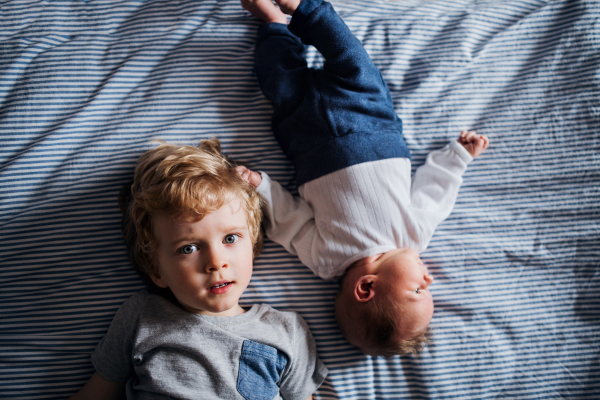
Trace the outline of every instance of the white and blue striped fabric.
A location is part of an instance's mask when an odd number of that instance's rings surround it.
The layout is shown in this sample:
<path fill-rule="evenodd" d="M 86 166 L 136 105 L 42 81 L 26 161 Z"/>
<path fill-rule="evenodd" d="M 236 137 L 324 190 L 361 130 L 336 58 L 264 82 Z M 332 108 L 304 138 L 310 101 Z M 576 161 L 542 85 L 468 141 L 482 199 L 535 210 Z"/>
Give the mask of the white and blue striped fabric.
<path fill-rule="evenodd" d="M 453 214 L 439 228 L 423 257 L 436 279 L 432 287 L 436 309 L 432 324 L 432 343 L 420 354 L 385 359 L 367 357 L 345 342 L 335 325 L 332 303 L 338 284 L 318 279 L 294 257 L 269 240 L 257 261 L 254 276 L 242 303 L 266 302 L 279 309 L 297 311 L 308 321 L 330 375 L 316 394 L 316 399 L 563 399 L 597 399 L 600 395 L 600 2 L 589 0 L 401 0 L 333 0 L 333 4 L 379 66 L 390 87 L 417 168 L 428 152 L 446 144 L 465 128 L 490 136 L 491 148 L 469 166 Z M 252 68 L 255 34 L 260 22 L 242 10 L 238 0 L 105 0 L 17 0 L 0 2 L 0 399 L 62 399 L 77 391 L 93 372 L 89 355 L 107 329 L 120 303 L 143 287 L 127 261 L 120 234 L 117 195 L 122 184 L 131 177 L 136 160 L 156 138 L 187 144 L 216 135 L 232 158 L 267 173 L 291 189 L 293 170 L 274 141 L 270 127 L 271 105 L 259 91 Z M 311 65 L 320 65 L 321 57 L 311 48 L 307 56 Z"/>

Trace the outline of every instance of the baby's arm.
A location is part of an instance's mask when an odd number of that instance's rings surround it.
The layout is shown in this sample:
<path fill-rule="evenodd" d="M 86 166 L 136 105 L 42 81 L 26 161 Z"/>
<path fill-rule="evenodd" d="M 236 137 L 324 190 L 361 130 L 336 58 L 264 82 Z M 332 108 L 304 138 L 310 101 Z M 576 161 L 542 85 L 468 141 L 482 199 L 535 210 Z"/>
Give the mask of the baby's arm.
<path fill-rule="evenodd" d="M 463 131 L 457 141 L 453 141 L 443 148 L 432 152 L 428 155 L 425 164 L 419 167 L 412 178 L 411 193 L 411 209 L 420 228 L 420 242 L 421 250 L 425 248 L 429 242 L 437 226 L 449 216 L 454 206 L 461 185 L 463 181 L 462 176 L 466 169 L 468 164 L 487 147 L 489 142 L 487 137 L 478 135 L 474 132 Z"/>
<path fill-rule="evenodd" d="M 488 137 L 484 135 L 480 135 L 473 131 L 462 130 L 460 134 L 458 141 L 469 153 L 474 159 L 481 154 L 488 147 L 489 143 Z"/>
<path fill-rule="evenodd" d="M 297 256 L 312 270 L 311 254 L 309 249 L 302 245 L 298 246 L 299 243 L 311 242 L 311 238 L 314 233 L 314 213 L 309 204 L 301 197 L 293 196 L 276 182 L 271 180 L 267 174 L 254 172 L 243 166 L 239 166 L 235 169 L 246 181 L 256 188 L 264 202 L 263 210 L 266 233 L 268 238 L 281 245 L 289 252 Z"/>

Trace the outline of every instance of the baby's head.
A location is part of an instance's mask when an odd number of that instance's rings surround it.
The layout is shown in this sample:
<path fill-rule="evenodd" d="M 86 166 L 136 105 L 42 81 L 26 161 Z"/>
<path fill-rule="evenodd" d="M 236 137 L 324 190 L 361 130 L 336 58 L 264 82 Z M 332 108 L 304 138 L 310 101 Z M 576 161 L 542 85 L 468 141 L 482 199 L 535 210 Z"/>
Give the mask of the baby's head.
<path fill-rule="evenodd" d="M 433 279 L 416 251 L 409 249 L 396 249 L 385 253 L 363 259 L 350 266 L 342 280 L 340 289 L 335 303 L 336 319 L 343 334 L 349 342 L 357 346 L 366 354 L 381 356 L 389 356 L 411 352 L 416 353 L 427 341 L 426 333 L 433 314 L 433 300 L 428 288 Z"/>
<path fill-rule="evenodd" d="M 147 285 L 156 292 L 170 298 L 174 297 L 186 309 L 193 312 L 219 314 L 232 305 L 238 306 L 237 301 L 249 283 L 253 259 L 262 249 L 262 236 L 260 225 L 262 215 L 260 197 L 251 185 L 244 181 L 222 153 L 217 139 L 204 140 L 199 146 L 180 146 L 164 143 L 141 155 L 136 168 L 133 183 L 122 190 L 119 202 L 123 216 L 122 229 L 130 260 Z"/>

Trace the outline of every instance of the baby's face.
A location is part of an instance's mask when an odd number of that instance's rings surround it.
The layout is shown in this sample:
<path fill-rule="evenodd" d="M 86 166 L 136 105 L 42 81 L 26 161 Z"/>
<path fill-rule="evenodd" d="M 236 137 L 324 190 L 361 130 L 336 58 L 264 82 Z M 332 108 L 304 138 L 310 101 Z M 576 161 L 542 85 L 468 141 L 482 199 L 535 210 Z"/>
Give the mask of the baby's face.
<path fill-rule="evenodd" d="M 401 339 L 412 337 L 416 334 L 425 331 L 432 318 L 434 308 L 432 296 L 428 288 L 433 281 L 433 277 L 429 274 L 426 266 L 421 260 L 417 252 L 410 249 L 397 249 L 383 254 L 379 268 L 379 274 L 378 281 L 381 285 L 385 295 L 393 297 L 400 306 L 403 314 L 400 330 Z"/>
<path fill-rule="evenodd" d="M 253 244 L 248 227 L 246 211 L 240 205 L 239 201 L 235 200 L 199 220 L 195 214 L 189 213 L 177 218 L 165 214 L 154 217 L 154 228 L 157 241 L 156 258 L 158 266 L 158 274 L 151 277 L 159 287 L 169 287 L 179 302 L 187 311 L 200 314 L 226 316 L 238 315 L 244 312 L 237 302 L 249 283 L 252 274 L 253 262 Z"/>

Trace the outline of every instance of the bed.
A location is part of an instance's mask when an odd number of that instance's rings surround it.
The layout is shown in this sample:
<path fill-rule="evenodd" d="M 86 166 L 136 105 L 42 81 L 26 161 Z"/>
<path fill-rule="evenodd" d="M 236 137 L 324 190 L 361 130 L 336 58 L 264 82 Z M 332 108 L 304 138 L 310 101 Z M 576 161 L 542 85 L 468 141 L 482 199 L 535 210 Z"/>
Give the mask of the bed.
<path fill-rule="evenodd" d="M 298 311 L 308 322 L 330 375 L 316 394 L 316 399 L 443 399 L 546 398 L 596 399 L 600 391 L 600 3 L 589 0 L 486 0 L 433 1 L 332 0 L 332 4 L 366 48 L 387 81 L 413 157 L 413 169 L 422 164 L 427 153 L 446 144 L 466 128 L 490 136 L 491 148 L 468 167 L 453 213 L 438 229 L 423 257 L 436 280 L 430 288 L 436 301 L 431 327 L 432 341 L 420 354 L 388 358 L 366 357 L 345 341 L 335 325 L 332 303 L 338 284 L 321 280 L 281 247 L 267 240 L 241 304 L 265 302 L 279 309 Z M 255 34 L 260 22 L 241 8 L 238 0 L 3 1 L 0 6 L 0 384 L 0 399 L 62 399 L 77 391 L 93 372 L 89 355 L 107 329 L 119 305 L 144 286 L 128 262 L 121 237 L 117 194 L 131 176 L 137 159 L 157 138 L 190 145 L 204 138 L 218 137 L 229 157 L 257 170 L 262 170 L 290 189 L 294 188 L 293 170 L 274 140 L 270 126 L 271 104 L 260 92 L 252 69 Z M 311 66 L 321 65 L 321 56 L 311 47 L 307 56 Z"/>

